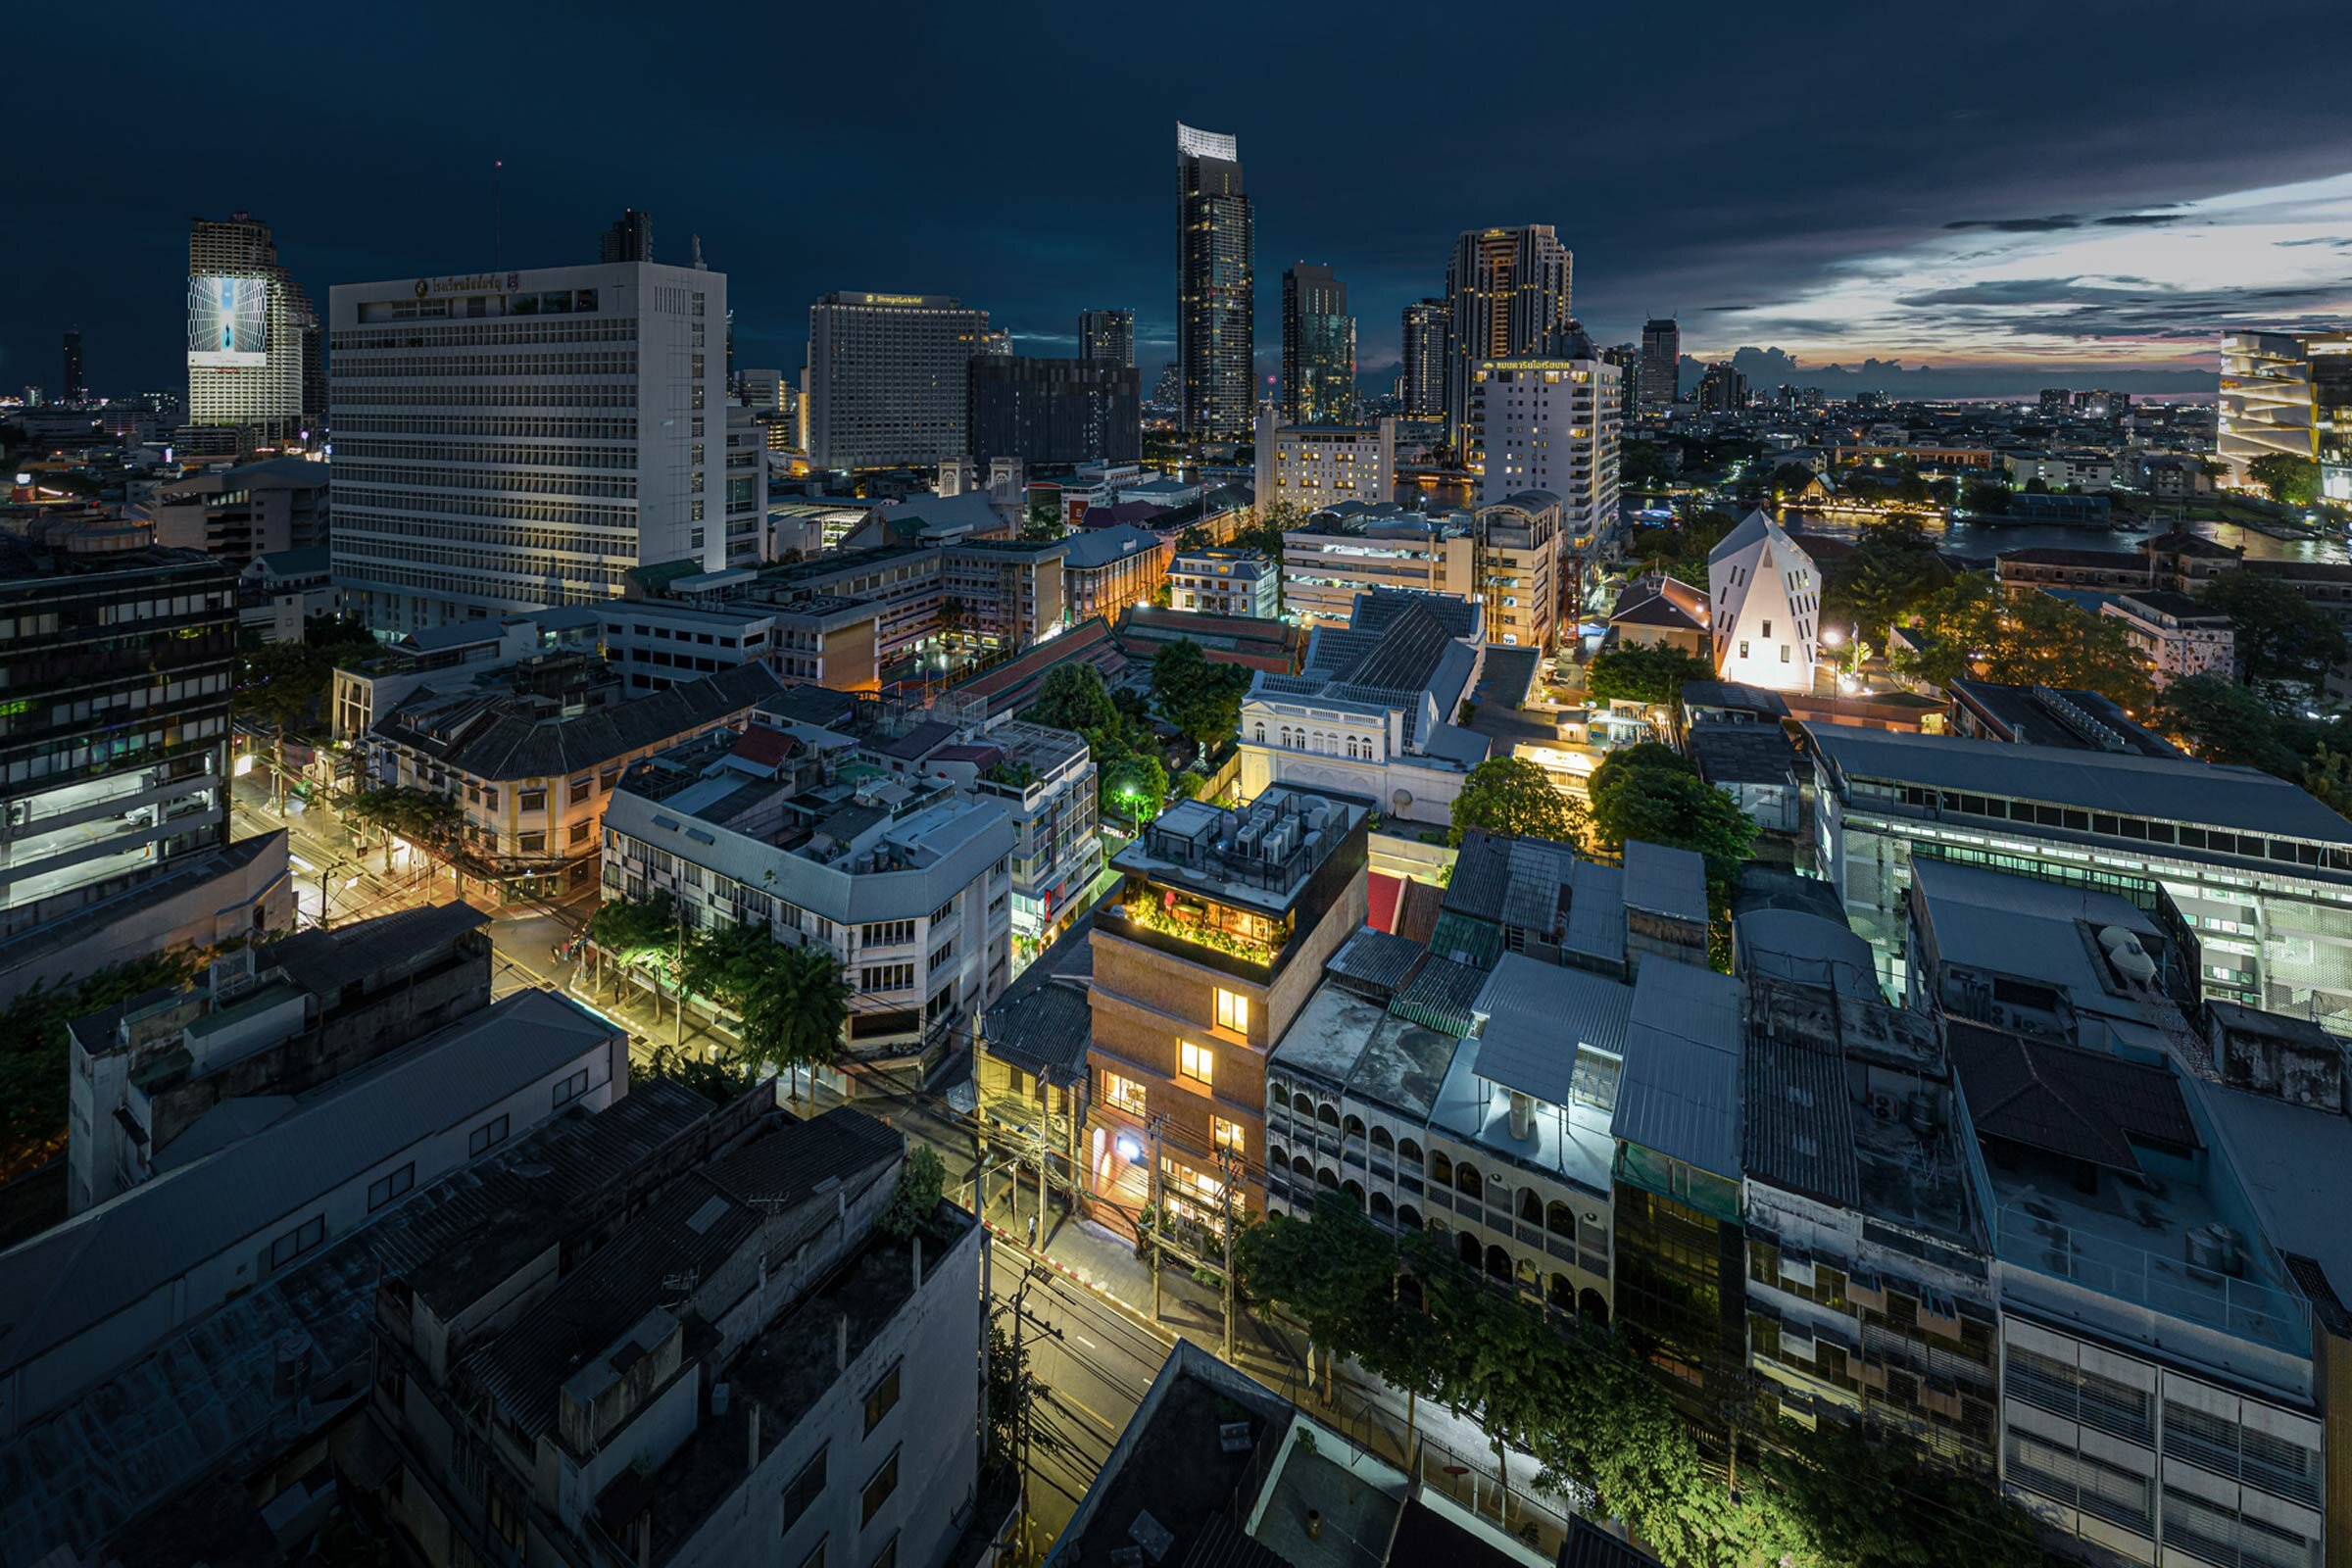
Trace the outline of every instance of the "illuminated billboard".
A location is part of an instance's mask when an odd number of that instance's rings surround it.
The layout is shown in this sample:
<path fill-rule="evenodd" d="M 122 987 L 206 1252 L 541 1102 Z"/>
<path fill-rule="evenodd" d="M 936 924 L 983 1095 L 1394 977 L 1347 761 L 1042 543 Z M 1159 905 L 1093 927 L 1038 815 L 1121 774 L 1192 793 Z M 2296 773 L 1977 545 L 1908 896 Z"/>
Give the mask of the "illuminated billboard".
<path fill-rule="evenodd" d="M 227 368 L 263 366 L 267 361 L 269 279 L 253 277 L 200 274 L 190 276 L 188 295 L 188 359 L 191 368 Z"/>

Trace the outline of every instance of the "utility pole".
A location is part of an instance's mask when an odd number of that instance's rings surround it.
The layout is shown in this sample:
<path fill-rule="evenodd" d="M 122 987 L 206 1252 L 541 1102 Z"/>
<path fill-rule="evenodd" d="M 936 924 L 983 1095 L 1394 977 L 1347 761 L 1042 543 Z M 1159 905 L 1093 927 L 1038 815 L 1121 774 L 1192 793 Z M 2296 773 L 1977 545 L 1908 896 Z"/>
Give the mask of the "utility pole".
<path fill-rule="evenodd" d="M 1225 1313 L 1222 1357 L 1229 1364 L 1234 1362 L 1236 1350 L 1236 1320 L 1238 1309 L 1238 1295 L 1234 1265 L 1235 1226 L 1233 1191 L 1239 1172 L 1234 1151 L 1228 1147 L 1218 1150 L 1221 1183 L 1221 1211 L 1223 1238 L 1223 1298 Z"/>
<path fill-rule="evenodd" d="M 676 1010 L 673 1040 L 674 1048 L 682 1052 L 685 1004 L 685 990 L 683 978 L 683 900 L 673 897 L 673 915 L 675 923 L 675 938 L 673 979 L 673 1001 Z M 656 994 L 658 1000 L 659 990 L 657 984 Z"/>
<path fill-rule="evenodd" d="M 1146 1213 L 1153 1228 L 1149 1240 L 1152 1288 L 1152 1319 L 1155 1324 L 1160 1320 L 1162 1301 L 1162 1270 L 1161 1248 L 1157 1232 L 1159 1222 L 1162 1115 L 1154 1114 L 1149 1124 L 1149 1154 L 1148 1187 L 1149 1200 Z"/>

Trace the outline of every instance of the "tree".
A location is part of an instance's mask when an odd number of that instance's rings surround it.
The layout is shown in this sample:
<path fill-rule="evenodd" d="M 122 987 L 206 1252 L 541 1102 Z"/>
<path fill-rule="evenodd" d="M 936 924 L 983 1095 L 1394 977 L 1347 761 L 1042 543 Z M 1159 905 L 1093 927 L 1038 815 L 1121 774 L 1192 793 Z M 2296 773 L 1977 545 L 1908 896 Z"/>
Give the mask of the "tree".
<path fill-rule="evenodd" d="M 1897 661 L 1903 672 L 1942 686 L 1961 678 L 2095 691 L 2129 710 L 2147 710 L 2153 700 L 2147 673 L 2118 617 L 2087 614 L 2067 602 L 2037 590 L 2007 594 L 1989 573 L 1964 572 L 1922 601 L 1910 619 L 1927 633 L 1924 649 Z"/>
<path fill-rule="evenodd" d="M 1023 715 L 1028 721 L 1093 736 L 1097 731 L 1115 730 L 1120 718 L 1098 669 L 1087 663 L 1072 662 L 1053 668 L 1042 685 L 1038 701 Z"/>
<path fill-rule="evenodd" d="M 1170 788 L 1165 766 L 1154 754 L 1128 752 L 1117 757 L 1101 774 L 1100 790 L 1103 806 L 1133 818 L 1140 825 L 1158 815 Z"/>
<path fill-rule="evenodd" d="M 1887 628 L 1916 611 L 1951 580 L 1952 575 L 1915 516 L 1899 515 L 1866 529 L 1855 549 L 1824 572 L 1822 623 L 1834 627 L 1842 624 L 1863 640 L 1883 642 Z"/>
<path fill-rule="evenodd" d="M 945 1186 L 945 1166 L 942 1157 L 927 1145 L 911 1143 L 891 1201 L 875 1223 L 886 1233 L 903 1241 L 927 1228 L 942 1199 Z"/>
<path fill-rule="evenodd" d="M 1239 728 L 1242 703 L 1250 688 L 1250 672 L 1243 666 L 1209 661 L 1197 643 L 1181 638 L 1162 646 L 1152 658 L 1152 690 L 1164 714 L 1205 753 L 1232 740 Z"/>
<path fill-rule="evenodd" d="M 231 703 L 240 714 L 268 723 L 273 732 L 272 790 L 279 810 L 284 809 L 285 739 L 305 727 L 330 685 L 333 664 L 331 655 L 296 642 L 263 644 L 246 652 Z"/>
<path fill-rule="evenodd" d="M 2291 507 L 2308 507 L 2318 504 L 2320 489 L 2320 470 L 2315 461 L 2283 453 L 2271 453 L 2254 459 L 2247 465 L 2250 476 L 2263 487 L 2273 501 Z"/>
<path fill-rule="evenodd" d="M 392 785 L 364 788 L 345 800 L 344 814 L 380 831 L 386 871 L 390 872 L 392 840 L 396 835 L 432 858 L 458 866 L 464 823 L 464 807 L 458 800 L 411 786 Z"/>
<path fill-rule="evenodd" d="M 1769 483 L 1774 496 L 1784 500 L 1800 495 L 1811 485 L 1817 476 L 1814 469 L 1809 465 L 1798 463 L 1783 463 L 1772 470 Z"/>
<path fill-rule="evenodd" d="M 2339 811 L 2352 802 L 2341 794 L 2343 754 L 2327 744 L 2338 735 L 2335 721 L 2310 719 L 2255 690 L 2221 676 L 2208 674 L 2177 680 L 2166 689 L 2151 721 L 2206 761 L 2253 767 L 2301 784 Z"/>
<path fill-rule="evenodd" d="M 184 987 L 205 956 L 195 949 L 177 949 L 98 970 L 84 979 L 70 979 L 54 988 L 38 984 L 0 1009 L 0 1182 L 10 1181 L 38 1167 L 65 1148 L 68 1136 L 71 1047 L 68 1025 L 72 1020 L 156 989 Z"/>
<path fill-rule="evenodd" d="M 1709 554 L 1738 524 L 1739 519 L 1724 512 L 1707 510 L 1661 527 L 1636 530 L 1631 543 L 1631 556 L 1652 569 L 1664 571 L 1688 581 L 1705 582 Z"/>
<path fill-rule="evenodd" d="M 2348 653 L 2343 633 L 2335 618 L 2276 577 L 2240 569 L 2220 574 L 2207 585 L 2201 597 L 2202 608 L 2230 615 L 2233 628 L 2236 654 L 2246 677 L 2252 681 L 2301 681 L 2317 685 Z"/>
<path fill-rule="evenodd" d="M 657 1046 L 647 1065 L 639 1070 L 639 1075 L 666 1080 L 693 1091 L 719 1105 L 731 1104 L 752 1089 L 757 1081 L 756 1073 L 734 1061 L 684 1051 L 669 1043 Z"/>
<path fill-rule="evenodd" d="M 1720 928 L 1728 921 L 1730 905 L 1759 830 L 1729 795 L 1703 782 L 1690 760 L 1657 743 L 1644 743 L 1610 755 L 1589 780 L 1593 833 L 1600 846 L 1621 853 L 1628 842 L 1638 841 L 1692 851 L 1704 860 L 1711 919 Z"/>
<path fill-rule="evenodd" d="M 1448 843 L 1458 847 L 1471 828 L 1510 836 L 1541 838 L 1573 845 L 1581 843 L 1588 823 L 1583 806 L 1553 786 L 1548 771 L 1537 763 L 1518 758 L 1494 758 L 1472 768 L 1453 804 Z"/>
<path fill-rule="evenodd" d="M 1686 682 L 1711 680 L 1714 676 L 1713 666 L 1706 661 L 1678 647 L 1623 645 L 1595 656 L 1588 667 L 1588 691 L 1593 701 L 1630 701 L 1668 708 L 1679 704 L 1682 687 Z"/>
<path fill-rule="evenodd" d="M 2013 495 L 2010 485 L 1996 480 L 1970 480 L 1962 487 L 1959 504 L 1965 512 L 1983 515 L 2004 515 L 2009 510 Z"/>
<path fill-rule="evenodd" d="M 665 891 L 656 891 L 649 899 L 616 899 L 599 905 L 588 920 L 586 934 L 598 953 L 598 985 L 601 990 L 604 962 L 610 958 L 620 969 L 641 968 L 666 974 L 678 961 L 681 940 L 680 915 L 673 897 Z"/>
<path fill-rule="evenodd" d="M 1026 540 L 1052 540 L 1063 537 L 1066 527 L 1058 495 L 1048 495 L 1032 499 L 1027 505 L 1022 533 Z"/>

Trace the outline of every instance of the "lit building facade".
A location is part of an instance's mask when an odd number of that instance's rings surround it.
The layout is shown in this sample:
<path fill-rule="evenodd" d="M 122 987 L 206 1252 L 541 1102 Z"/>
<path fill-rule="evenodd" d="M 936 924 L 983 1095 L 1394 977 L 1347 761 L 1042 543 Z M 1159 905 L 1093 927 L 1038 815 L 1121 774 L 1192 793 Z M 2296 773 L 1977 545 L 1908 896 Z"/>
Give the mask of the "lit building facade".
<path fill-rule="evenodd" d="M 1391 503 L 1395 486 L 1396 419 L 1385 417 L 1370 425 L 1288 424 L 1268 414 L 1261 415 L 1257 421 L 1254 491 L 1260 510 L 1287 506 L 1302 514 L 1349 502 L 1375 506 Z"/>
<path fill-rule="evenodd" d="M 1135 369 L 1134 346 L 1135 334 L 1134 311 L 1123 308 L 1098 308 L 1081 311 L 1079 326 L 1080 359 L 1090 364 L 1106 365 Z"/>
<path fill-rule="evenodd" d="M 1447 272 L 1448 325 L 1446 408 L 1449 438 L 1458 449 L 1470 438 L 1472 388 L 1481 362 L 1553 352 L 1555 336 L 1571 322 L 1572 257 L 1547 224 L 1464 231 L 1457 240 Z"/>
<path fill-rule="evenodd" d="M 331 549 L 346 607 L 378 632 L 396 633 L 554 605 L 593 604 L 621 596 L 631 567 L 691 559 L 710 570 L 726 564 L 727 421 L 723 346 L 726 277 L 718 271 L 623 263 L 335 286 L 330 299 L 336 465 Z"/>
<path fill-rule="evenodd" d="M 1563 537 L 1569 548 L 1588 549 L 1618 527 L 1621 422 L 1620 369 L 1604 361 L 1578 332 L 1563 339 L 1564 357 L 1482 362 L 1472 384 L 1466 464 L 1480 475 L 1480 501 L 1494 502 L 1528 489 L 1546 491 L 1561 499 Z"/>
<path fill-rule="evenodd" d="M 1180 430 L 1195 440 L 1238 443 L 1250 438 L 1255 404 L 1252 364 L 1254 309 L 1253 212 L 1244 181 L 1236 136 L 1202 131 L 1179 124 L 1177 128 L 1177 365 Z"/>
<path fill-rule="evenodd" d="M 1351 418 L 1355 405 L 1355 321 L 1347 309 L 1347 285 L 1337 278 L 1329 265 L 1301 263 L 1286 270 L 1283 277 L 1282 359 L 1284 418 L 1293 423 L 1328 422 Z"/>
<path fill-rule="evenodd" d="M 1639 400 L 1643 412 L 1660 413 L 1670 410 L 1678 399 L 1679 369 L 1681 353 L 1679 323 L 1674 318 L 1648 319 L 1644 324 L 1640 351 L 1641 364 Z"/>
<path fill-rule="evenodd" d="M 806 451 L 813 467 L 849 470 L 902 466 L 927 467 L 969 454 L 969 373 L 989 332 L 989 314 L 949 296 L 836 291 L 811 305 L 804 395 Z"/>
<path fill-rule="evenodd" d="M 1449 299 L 1423 299 L 1404 306 L 1402 314 L 1403 413 L 1407 418 L 1430 419 L 1442 417 L 1445 411 L 1446 346 L 1451 315 Z"/>
<path fill-rule="evenodd" d="M 318 368 L 318 320 L 305 292 L 280 263 L 270 226 L 242 212 L 224 220 L 194 220 L 190 229 L 188 295 L 188 418 L 196 426 L 240 426 L 267 443 L 294 440 L 322 407 L 305 396 Z"/>

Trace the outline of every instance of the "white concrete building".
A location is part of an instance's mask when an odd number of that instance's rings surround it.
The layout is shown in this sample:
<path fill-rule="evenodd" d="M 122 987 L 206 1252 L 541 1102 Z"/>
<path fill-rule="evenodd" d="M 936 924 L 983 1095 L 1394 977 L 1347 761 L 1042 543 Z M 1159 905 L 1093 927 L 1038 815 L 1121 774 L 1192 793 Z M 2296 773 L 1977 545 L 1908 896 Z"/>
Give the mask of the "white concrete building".
<path fill-rule="evenodd" d="M 1812 692 L 1815 685 L 1820 581 L 1811 559 L 1777 522 L 1760 511 L 1753 513 L 1715 547 L 1709 559 L 1709 591 L 1715 661 L 1719 679 L 1783 691 Z"/>
<path fill-rule="evenodd" d="M 2169 590 L 2149 589 L 2112 597 L 2101 604 L 2101 613 L 2123 620 L 2129 642 L 2150 667 L 2152 683 L 2160 689 L 2174 680 L 2213 672 L 2228 677 L 2234 669 L 2234 623 L 2228 614 L 2204 609 L 2192 596 Z"/>
<path fill-rule="evenodd" d="M 1362 595 L 1348 625 L 1324 625 L 1313 632 L 1300 675 L 1258 674 L 1244 705 L 1241 727 L 1241 796 L 1250 800 L 1274 783 L 1302 785 L 1370 797 L 1383 813 L 1417 822 L 1446 823 L 1468 771 L 1490 756 L 1487 738 L 1451 722 L 1484 664 L 1484 613 L 1476 602 L 1424 593 L 1372 590 Z"/>
<path fill-rule="evenodd" d="M 1519 492 L 1542 489 L 1561 498 L 1563 546 L 1588 550 L 1615 528 L 1620 489 L 1621 370 L 1578 338 L 1565 356 L 1481 362 L 1471 385 L 1468 466 L 1480 475 L 1480 504 L 1498 503 Z"/>
<path fill-rule="evenodd" d="M 1350 502 L 1318 510 L 1303 526 L 1284 532 L 1281 594 L 1285 610 L 1306 627 L 1348 622 L 1360 596 L 1376 590 L 1408 590 L 1471 600 L 1478 594 L 1477 549 L 1467 514 L 1430 515 L 1390 502 Z"/>
<path fill-rule="evenodd" d="M 1386 417 L 1371 425 L 1284 424 L 1271 412 L 1261 414 L 1257 422 L 1254 490 L 1260 511 L 1284 504 L 1303 514 L 1350 501 L 1382 506 L 1394 499 L 1396 420 Z"/>
<path fill-rule="evenodd" d="M 337 447 L 331 545 L 346 607 L 378 631 L 394 633 L 551 605 L 592 604 L 620 596 L 630 567 L 691 559 L 713 570 L 727 564 L 726 275 L 717 271 L 624 263 L 338 285 L 331 291 L 332 416 Z"/>
<path fill-rule="evenodd" d="M 1278 614 L 1281 564 L 1256 553 L 1231 549 L 1177 551 L 1167 571 L 1171 610 L 1252 618 L 1272 618 Z"/>
<path fill-rule="evenodd" d="M 190 232 L 187 318 L 188 420 L 194 426 L 241 426 L 265 441 L 290 441 L 300 436 L 303 416 L 321 411 L 306 407 L 306 376 L 317 372 L 318 319 L 305 292 L 279 261 L 270 225 L 240 212 L 223 220 L 192 220 Z"/>
<path fill-rule="evenodd" d="M 2002 459 L 2010 483 L 2019 490 L 2037 478 L 2050 489 L 2099 493 L 2112 488 L 2116 477 L 2116 461 L 2111 454 L 2093 451 L 2008 453 Z"/>

